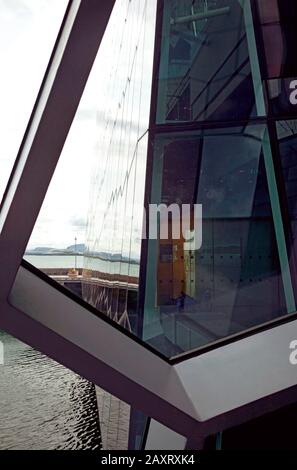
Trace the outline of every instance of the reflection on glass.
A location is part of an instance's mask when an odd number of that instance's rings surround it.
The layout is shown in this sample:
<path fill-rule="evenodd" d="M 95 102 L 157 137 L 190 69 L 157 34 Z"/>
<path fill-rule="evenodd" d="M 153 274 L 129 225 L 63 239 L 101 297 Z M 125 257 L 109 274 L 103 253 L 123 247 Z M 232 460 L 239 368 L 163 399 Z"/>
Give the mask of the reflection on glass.
<path fill-rule="evenodd" d="M 296 47 L 297 35 L 296 25 L 297 17 L 297 5 L 295 0 L 257 0 L 258 12 L 258 21 L 262 32 L 266 59 L 266 68 L 267 78 L 290 77 L 297 77 Z"/>
<path fill-rule="evenodd" d="M 290 225 L 290 258 L 292 266 L 296 269 L 297 243 L 297 120 L 289 120 L 287 121 L 281 121 L 277 122 L 277 133 L 279 144 L 279 155 L 281 163 L 286 199 Z"/>
<path fill-rule="evenodd" d="M 145 416 L 142 412 L 131 408 L 130 429 L 130 436 L 129 449 L 138 450 L 142 450 L 146 433 L 147 427 L 149 424 L 149 418 Z"/>
<path fill-rule="evenodd" d="M 131 1 L 120 0 L 116 4 L 100 54 L 101 58 L 107 56 L 108 72 L 102 77 L 100 94 L 103 100 L 106 96 L 105 106 L 98 115 L 97 122 L 99 131 L 97 138 L 97 164 L 93 173 L 91 198 L 89 211 L 83 286 L 83 297 L 92 305 L 129 330 L 137 331 L 137 307 L 145 178 L 151 90 L 156 8 L 156 1 L 135 0 Z"/>
<path fill-rule="evenodd" d="M 203 205 L 203 242 L 200 250 L 192 249 L 184 238 L 154 241 L 149 241 L 148 266 L 144 320 L 144 339 L 167 355 L 173 355 L 196 348 L 269 321 L 288 313 L 286 302 L 267 177 L 265 140 L 266 130 L 263 125 L 200 132 L 188 135 L 184 133 L 166 135 L 158 138 L 155 145 L 155 159 L 153 179 L 159 182 L 152 191 L 151 201 L 169 204 L 190 204 L 199 203 Z M 155 277 L 150 271 L 155 269 Z"/>
<path fill-rule="evenodd" d="M 254 85 L 252 75 L 251 62 L 257 60 L 256 51 L 252 49 L 253 39 L 253 27 L 245 9 L 245 2 L 240 0 L 165 0 L 164 4 L 159 75 L 159 85 L 157 123 L 184 121 L 234 120 L 258 115 L 255 105 Z"/>
<path fill-rule="evenodd" d="M 258 60 L 261 41 L 257 44 L 250 0 L 163 0 L 162 35 L 157 36 L 158 57 L 156 126 L 149 131 L 149 122 L 157 0 L 117 0 L 78 110 L 29 244 L 25 258 L 58 282 L 70 289 L 92 306 L 169 357 L 210 344 L 296 311 L 288 266 L 283 222 L 280 211 L 271 141 L 267 126 L 253 119 L 266 114 L 261 75 Z M 293 61 L 284 52 L 291 53 L 280 33 L 286 6 L 275 0 L 264 1 L 259 1 L 257 25 L 264 37 L 268 75 L 275 74 L 269 84 L 270 99 L 276 113 L 282 112 L 280 90 L 278 81 L 282 74 L 295 74 Z M 192 222 L 187 233 L 176 238 L 172 236 L 174 217 L 169 218 L 169 235 L 166 240 L 158 238 L 143 242 L 143 209 L 146 182 L 151 203 L 182 206 L 188 204 L 192 221 L 195 203 L 203 206 L 202 245 L 198 250 L 191 242 L 196 232 Z M 290 258 L 294 256 L 297 213 L 295 183 L 295 140 L 297 124 L 287 120 L 278 124 L 280 152 L 294 241 L 291 245 Z M 130 442 L 139 448 L 146 418 L 135 410 L 132 414 Z M 107 395 L 103 405 L 107 424 L 121 413 L 121 406 Z M 278 50 L 273 57 L 270 41 L 275 40 Z M 279 33 L 266 33 L 275 24 Z M 140 268 L 145 275 L 140 286 Z"/>
<path fill-rule="evenodd" d="M 30 242 L 27 259 L 55 279 L 73 290 L 91 305 L 168 356 L 172 356 L 246 330 L 294 311 L 295 306 L 289 272 L 269 135 L 265 124 L 230 124 L 230 120 L 255 116 L 261 108 L 260 92 L 255 98 L 256 83 L 261 85 L 254 32 L 246 1 L 216 0 L 205 2 L 165 0 L 157 113 L 162 122 L 173 120 L 168 132 L 159 128 L 157 134 L 148 133 L 151 93 L 156 1 L 118 0 L 115 7 L 78 111 Z M 148 256 L 142 251 L 143 269 L 147 280 L 139 286 L 143 223 L 143 208 L 145 180 L 151 189 L 151 203 L 203 205 L 203 243 L 200 249 L 194 247 L 192 241 L 195 227 L 191 225 L 187 234 L 176 240 L 170 233 L 167 240 L 148 240 Z M 204 124 L 201 131 L 176 131 L 174 123 L 193 120 L 199 109 L 203 111 L 198 120 L 221 119 L 225 127 L 211 130 Z M 170 95 L 170 103 L 176 102 L 169 113 L 168 89 L 186 81 L 189 86 L 182 99 Z M 147 163 L 148 148 L 153 154 L 153 171 Z M 269 22 L 275 12 L 266 13 L 263 2 L 262 13 Z M 208 95 L 197 91 L 201 85 Z"/>
<path fill-rule="evenodd" d="M 30 241 L 25 258 L 52 278 L 82 298 L 91 305 L 129 330 L 135 331 L 137 327 L 137 310 L 141 237 L 148 136 L 156 10 L 156 0 L 117 0 L 73 123 Z M 117 431 L 111 440 L 113 446 L 126 446 L 129 424 L 129 411 L 127 405 L 106 393 L 98 392 L 103 444 L 108 446 L 111 426 Z"/>
<path fill-rule="evenodd" d="M 297 77 L 296 45 L 297 39 L 296 20 L 297 22 L 297 4 L 295 0 L 257 0 L 257 5 L 256 28 L 258 29 L 259 47 L 261 49 L 261 39 L 264 46 L 263 63 L 264 78 L 268 79 L 268 94 L 270 99 L 271 109 L 274 115 L 296 116 L 297 111 L 296 102 L 292 103 L 292 92 L 297 86 L 292 86 Z"/>
<path fill-rule="evenodd" d="M 94 307 L 131 331 L 136 331 L 144 194 L 148 139 L 156 13 L 156 0 L 117 0 L 76 115 L 35 226 L 24 258 L 53 279 L 73 291 Z"/>
<path fill-rule="evenodd" d="M 0 0 L 0 40 L 1 74 L 0 100 L 1 104 L 0 121 L 1 134 L 0 173 L 0 200 L 1 200 L 27 124 L 51 54 L 68 1 L 64 0 Z"/>

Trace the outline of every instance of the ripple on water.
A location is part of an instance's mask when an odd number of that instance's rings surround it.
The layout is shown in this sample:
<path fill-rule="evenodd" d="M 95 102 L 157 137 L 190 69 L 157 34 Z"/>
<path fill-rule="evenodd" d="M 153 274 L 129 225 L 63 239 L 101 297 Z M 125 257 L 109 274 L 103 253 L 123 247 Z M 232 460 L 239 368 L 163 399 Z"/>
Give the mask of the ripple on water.
<path fill-rule="evenodd" d="M 101 446 L 99 421 L 95 390 L 94 386 L 84 379 L 52 360 L 4 333 L 0 332 L 0 339 L 4 344 L 4 351 L 5 365 L 0 367 L 0 450 L 9 449 L 28 449 L 32 450 L 45 449 L 71 449 L 100 450 Z"/>

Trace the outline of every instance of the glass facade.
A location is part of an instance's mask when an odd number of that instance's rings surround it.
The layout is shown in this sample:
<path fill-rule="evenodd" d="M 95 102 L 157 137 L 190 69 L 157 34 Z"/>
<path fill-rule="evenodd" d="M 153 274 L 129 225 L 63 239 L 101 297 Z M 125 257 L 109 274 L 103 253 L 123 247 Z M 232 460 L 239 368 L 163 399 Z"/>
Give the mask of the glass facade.
<path fill-rule="evenodd" d="M 287 82 L 294 76 L 295 63 L 289 45 L 293 34 L 291 19 L 288 29 L 273 46 L 268 39 L 276 35 L 267 32 L 272 25 L 280 30 L 285 29 L 285 18 L 297 14 L 294 2 L 272 2 L 246 0 L 184 1 L 161 1 L 163 15 L 158 34 L 160 41 L 157 50 L 158 75 L 156 97 L 155 130 L 150 133 L 152 172 L 147 175 L 149 192 L 148 199 L 150 204 L 178 205 L 181 211 L 184 204 L 189 204 L 193 213 L 195 204 L 202 204 L 202 246 L 198 249 L 193 248 L 184 234 L 178 239 L 171 234 L 168 239 L 147 240 L 146 246 L 146 283 L 143 295 L 143 339 L 168 356 L 175 356 L 248 330 L 294 312 L 296 308 L 292 276 L 295 266 L 293 253 L 294 235 L 294 183 L 289 181 L 294 175 L 294 157 L 290 158 L 290 170 L 283 165 L 288 165 L 288 152 L 294 152 L 286 141 L 293 142 L 293 121 L 274 124 L 276 118 L 286 112 L 290 115 L 297 112 L 292 100 L 293 84 L 289 83 L 290 93 L 281 97 L 285 101 L 281 110 L 271 96 L 271 78 Z M 282 136 L 279 140 L 279 151 L 275 143 L 277 134 Z"/>
<path fill-rule="evenodd" d="M 153 180 L 160 183 L 153 188 L 151 199 L 156 204 L 203 204 L 203 220 L 202 224 L 203 242 L 199 251 L 191 248 L 185 238 L 153 241 L 149 241 L 148 262 L 148 271 L 153 270 L 157 275 L 147 275 L 144 330 L 146 339 L 169 355 L 192 349 L 269 321 L 287 313 L 290 306 L 286 301 L 274 219 L 266 169 L 267 161 L 271 155 L 266 127 L 262 125 L 250 126 L 164 134 L 159 135 L 155 141 Z"/>
<path fill-rule="evenodd" d="M 160 352 L 171 358 L 257 327 L 295 312 L 295 234 L 294 143 L 296 124 L 292 116 L 297 110 L 294 85 L 295 65 L 291 44 L 295 33 L 292 26 L 296 8 L 293 1 L 219 0 L 117 0 L 78 113 L 64 150 L 66 167 L 76 154 L 79 162 L 84 152 L 85 169 L 92 167 L 88 217 L 81 228 L 87 227 L 85 245 L 78 254 L 80 263 L 75 273 L 84 300 Z M 148 215 L 151 204 L 182 209 L 187 204 L 191 221 L 188 233 L 174 237 L 174 214 L 169 210 L 169 232 L 167 238 L 150 238 L 150 220 L 144 218 L 144 207 Z M 60 211 L 64 219 L 74 220 L 76 212 L 85 213 L 87 188 L 86 183 L 73 196 L 73 205 L 66 199 L 65 211 Z M 287 93 L 271 95 L 272 83 L 288 83 Z M 202 205 L 202 223 L 198 229 L 193 224 L 196 205 Z M 70 232 L 64 231 L 66 248 L 77 230 L 73 225 Z M 49 190 L 54 202 L 45 204 L 56 212 L 57 190 Z M 44 214 L 36 226 L 33 237 L 44 228 Z M 191 242 L 199 233 L 203 244 L 198 247 Z M 72 275 L 71 265 L 57 274 Z M 64 192 L 65 173 L 61 170 L 61 187 Z M 72 167 L 78 181 L 83 172 Z"/>
<path fill-rule="evenodd" d="M 295 313 L 297 289 L 296 278 L 297 193 L 295 186 L 297 171 L 297 62 L 294 55 L 297 6 L 296 0 L 117 0 L 84 97 L 64 150 L 69 170 L 69 199 L 63 197 L 66 171 L 61 173 L 59 195 L 54 188 L 51 208 L 56 218 L 61 203 L 60 220 L 52 225 L 51 233 L 54 239 L 61 220 L 74 221 L 79 207 L 86 212 L 86 186 L 79 183 L 82 172 L 92 168 L 88 218 L 81 225 L 82 232 L 87 226 L 85 244 L 81 249 L 79 270 L 62 272 L 80 284 L 80 294 L 86 302 L 168 358 L 175 359 L 208 346 L 217 347 L 224 340 L 269 325 Z M 148 216 L 151 205 L 168 207 L 168 237 L 150 237 L 151 221 Z M 132 409 L 130 446 L 139 448 L 146 420 L 142 413 Z M 181 212 L 185 204 L 189 209 L 190 223 L 187 232 L 174 237 L 175 217 L 173 206 Z M 105 398 L 107 422 L 114 416 L 109 394 Z M 193 221 L 197 205 L 202 206 L 202 219 L 198 228 Z M 64 248 L 77 229 L 75 224 L 64 234 Z M 45 232 L 44 218 L 35 226 Z M 77 182 L 73 185 L 71 164 L 76 172 Z M 202 239 L 200 247 L 193 242 L 197 237 Z M 159 217 L 156 227 L 162 231 L 162 223 Z M 81 165 L 75 169 L 74 154 Z"/>
<path fill-rule="evenodd" d="M 295 116 L 296 95 L 295 91 L 297 84 L 295 81 L 297 77 L 297 66 L 295 50 L 295 46 L 297 38 L 296 26 L 297 15 L 295 2 L 291 0 L 257 0 L 255 6 L 255 27 L 258 39 L 262 52 L 260 55 L 262 64 L 262 75 L 267 87 L 267 96 L 269 97 L 271 114 L 277 116 L 282 115 L 286 116 L 291 115 Z"/>
<path fill-rule="evenodd" d="M 264 114 L 264 108 L 256 109 L 256 95 L 259 91 L 260 83 L 255 88 L 252 75 L 254 39 L 250 21 L 250 12 L 243 7 L 243 2 L 236 0 L 199 0 L 195 1 L 165 0 L 163 11 L 162 43 L 160 59 L 159 78 L 159 87 L 157 123 L 171 122 L 236 120 Z"/>
<path fill-rule="evenodd" d="M 289 234 L 289 256 L 293 273 L 293 280 L 296 279 L 296 266 L 297 247 L 296 243 L 297 239 L 297 194 L 296 183 L 297 161 L 296 157 L 297 145 L 297 121 L 293 120 L 289 120 L 285 121 L 278 121 L 276 124 L 278 144 L 279 160 L 281 168 L 282 182 L 282 191 L 283 189 L 286 223 Z"/>
<path fill-rule="evenodd" d="M 297 14 L 295 5 L 292 0 L 256 0 L 257 15 L 255 19 L 256 28 L 258 28 L 263 40 L 264 50 L 265 78 L 273 79 L 274 78 L 288 78 L 297 76 L 297 65 L 295 57 L 295 46 L 297 38 L 296 26 Z"/>
<path fill-rule="evenodd" d="M 273 80 L 293 80 L 295 63 L 288 45 L 294 32 L 290 28 L 278 36 L 268 31 L 273 27 L 283 32 L 286 17 L 294 17 L 296 8 L 292 2 L 273 2 L 271 9 L 265 1 L 235 0 L 161 0 L 157 2 L 119 2 L 109 29 L 121 37 L 114 40 L 114 52 L 108 80 L 102 82 L 101 93 L 108 97 L 106 109 L 99 114 L 98 123 L 104 131 L 97 140 L 98 158 L 93 177 L 84 267 L 83 294 L 85 300 L 165 355 L 171 357 L 211 344 L 286 316 L 296 311 L 293 276 L 294 264 L 294 218 L 290 179 L 284 161 L 288 152 L 286 141 L 294 139 L 284 129 L 288 121 L 277 122 L 286 111 L 288 116 L 297 111 L 292 99 L 293 85 L 289 82 L 290 93 L 274 99 L 271 94 Z M 174 237 L 173 213 L 169 212 L 169 234 L 167 239 L 150 239 L 150 221 L 143 218 L 143 202 L 148 214 L 151 205 L 176 205 L 181 211 L 184 205 L 189 205 L 191 221 L 197 204 L 202 205 L 201 247 L 195 247 L 191 241 L 197 234 L 192 222 L 187 236 Z M 155 41 L 154 75 L 152 80 L 154 36 Z"/>
<path fill-rule="evenodd" d="M 100 95 L 106 104 L 98 115 L 97 122 L 100 130 L 96 144 L 98 155 L 96 166 L 92 179 L 92 190 L 90 204 L 84 268 L 83 295 L 85 300 L 129 330 L 136 332 L 137 306 L 142 229 L 144 190 L 147 154 L 153 59 L 153 50 L 156 14 L 156 1 L 137 0 L 121 0 L 116 4 L 108 29 L 112 43 L 112 54 L 110 54 L 110 42 L 105 41 L 106 47 L 101 53 L 106 52 L 108 72 L 102 81 Z"/>
<path fill-rule="evenodd" d="M 148 135 L 151 95 L 154 44 L 157 0 L 117 0 L 100 52 L 100 64 L 106 68 L 106 73 L 99 69 L 100 78 L 99 107 L 97 114 L 96 158 L 92 176 L 90 201 L 88 217 L 82 288 L 83 299 L 132 333 L 138 334 L 138 300 L 142 235 L 143 207 L 148 145 Z M 134 409 L 122 420 L 122 411 L 129 407 L 105 393 L 101 416 L 108 416 L 104 423 L 108 435 L 113 433 L 118 436 L 130 430 L 129 448 L 139 448 L 146 418 Z M 113 448 L 123 449 L 123 443 L 118 437 L 118 446 Z"/>

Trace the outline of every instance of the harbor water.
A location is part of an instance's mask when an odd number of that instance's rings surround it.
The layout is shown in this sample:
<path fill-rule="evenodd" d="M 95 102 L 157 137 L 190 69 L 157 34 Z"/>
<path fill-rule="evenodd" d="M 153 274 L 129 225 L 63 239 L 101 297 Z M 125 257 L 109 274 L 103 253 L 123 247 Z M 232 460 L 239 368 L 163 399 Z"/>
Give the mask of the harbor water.
<path fill-rule="evenodd" d="M 101 446 L 100 429 L 95 387 L 87 381 L 66 368 L 5 333 L 0 332 L 0 340 L 4 346 L 4 365 L 0 365 L 0 450 L 65 450 L 100 450 Z"/>

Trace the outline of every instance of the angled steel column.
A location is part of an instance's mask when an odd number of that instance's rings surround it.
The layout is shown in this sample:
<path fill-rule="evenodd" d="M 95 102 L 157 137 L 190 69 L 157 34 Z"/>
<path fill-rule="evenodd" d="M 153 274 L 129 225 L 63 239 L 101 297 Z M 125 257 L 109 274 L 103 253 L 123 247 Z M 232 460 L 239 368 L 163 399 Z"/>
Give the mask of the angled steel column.
<path fill-rule="evenodd" d="M 103 314 L 95 314 L 89 305 L 67 292 L 61 291 L 35 274 L 21 267 L 8 300 L 9 304 L 0 302 L 0 328 L 41 351 L 119 398 L 152 416 L 162 423 L 182 434 L 193 433 L 199 421 L 199 416 L 174 367 L 166 360 L 126 333 Z"/>
<path fill-rule="evenodd" d="M 297 382 L 295 368 L 289 361 L 291 341 L 297 337 L 297 320 L 264 331 L 174 364 L 160 355 L 115 324 L 104 315 L 94 312 L 91 307 L 63 288 L 57 288 L 54 282 L 40 276 L 37 270 L 32 272 L 22 266 L 19 271 L 8 301 L 0 303 L 0 328 L 24 341 L 138 409 L 175 432 L 196 442 L 202 442 L 204 437 L 242 423 L 296 401 Z"/>

